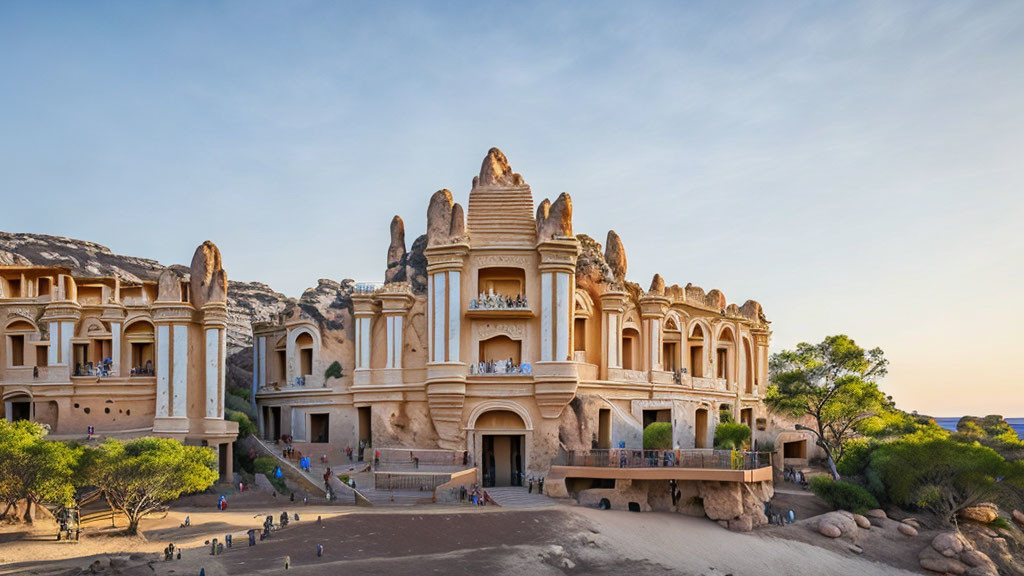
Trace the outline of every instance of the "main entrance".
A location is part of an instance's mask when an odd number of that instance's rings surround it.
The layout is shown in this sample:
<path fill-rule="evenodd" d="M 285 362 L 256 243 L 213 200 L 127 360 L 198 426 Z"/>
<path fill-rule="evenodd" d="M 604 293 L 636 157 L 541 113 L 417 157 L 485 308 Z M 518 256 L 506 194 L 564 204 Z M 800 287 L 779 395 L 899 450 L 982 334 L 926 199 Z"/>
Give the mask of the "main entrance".
<path fill-rule="evenodd" d="M 526 456 L 528 435 L 529 431 L 522 417 L 512 410 L 497 409 L 485 412 L 476 419 L 475 428 L 477 436 L 478 462 L 481 478 L 481 484 L 485 487 L 522 486 L 526 470 Z"/>
<path fill-rule="evenodd" d="M 524 435 L 483 435 L 483 486 L 487 487 L 502 486 L 521 486 L 523 469 L 522 447 Z"/>

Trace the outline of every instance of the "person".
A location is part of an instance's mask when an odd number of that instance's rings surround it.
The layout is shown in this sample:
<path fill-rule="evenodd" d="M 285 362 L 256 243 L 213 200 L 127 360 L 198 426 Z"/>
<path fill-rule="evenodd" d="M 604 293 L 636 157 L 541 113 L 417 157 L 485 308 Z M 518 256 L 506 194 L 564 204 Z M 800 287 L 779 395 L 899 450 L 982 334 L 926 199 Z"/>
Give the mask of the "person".
<path fill-rule="evenodd" d="M 186 515 L 183 525 L 183 527 L 188 527 L 191 525 L 190 516 Z"/>
<path fill-rule="evenodd" d="M 538 494 L 543 494 L 544 478 L 543 476 L 540 476 L 538 480 Z"/>
<path fill-rule="evenodd" d="M 348 460 L 350 464 L 353 462 L 353 451 L 351 447 L 352 446 L 346 446 L 346 453 Z"/>
<path fill-rule="evenodd" d="M 232 536 L 230 533 L 225 535 L 224 540 L 227 548 L 231 548 L 232 546 Z"/>
<path fill-rule="evenodd" d="M 286 570 L 290 568 L 290 556 L 285 556 L 284 559 L 284 567 Z"/>
<path fill-rule="evenodd" d="M 280 523 L 282 527 L 286 527 L 288 525 L 289 519 L 288 515 L 286 511 L 282 511 L 280 518 Z"/>
<path fill-rule="evenodd" d="M 374 465 L 375 467 L 379 466 L 380 458 L 380 449 L 378 448 L 379 449 L 375 449 L 374 458 Z"/>
<path fill-rule="evenodd" d="M 293 502 L 295 501 L 294 494 L 294 492 L 291 492 L 290 495 L 290 501 Z"/>
<path fill-rule="evenodd" d="M 239 491 L 240 493 L 244 491 L 244 483 L 240 481 L 239 484 Z"/>
<path fill-rule="evenodd" d="M 218 541 L 215 537 L 211 542 L 211 555 L 216 555 L 217 553 L 217 545 Z"/>
<path fill-rule="evenodd" d="M 176 553 L 176 558 L 177 560 L 181 560 L 181 549 L 179 548 Z"/>
<path fill-rule="evenodd" d="M 251 529 L 247 532 L 248 536 L 248 546 L 252 547 L 256 545 L 256 529 Z"/>
<path fill-rule="evenodd" d="M 317 545 L 317 557 L 322 557 L 323 553 L 323 545 L 319 542 Z"/>

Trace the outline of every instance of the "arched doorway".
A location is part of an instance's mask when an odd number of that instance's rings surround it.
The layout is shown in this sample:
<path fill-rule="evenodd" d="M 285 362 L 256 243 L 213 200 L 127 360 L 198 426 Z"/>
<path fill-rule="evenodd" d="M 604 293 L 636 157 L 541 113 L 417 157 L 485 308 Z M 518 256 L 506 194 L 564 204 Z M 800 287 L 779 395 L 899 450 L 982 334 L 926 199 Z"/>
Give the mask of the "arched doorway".
<path fill-rule="evenodd" d="M 477 417 L 474 426 L 478 438 L 479 456 L 478 461 L 482 477 L 480 482 L 484 487 L 505 486 L 521 486 L 525 470 L 528 427 L 521 416 L 511 409 L 495 409 L 484 412 Z"/>

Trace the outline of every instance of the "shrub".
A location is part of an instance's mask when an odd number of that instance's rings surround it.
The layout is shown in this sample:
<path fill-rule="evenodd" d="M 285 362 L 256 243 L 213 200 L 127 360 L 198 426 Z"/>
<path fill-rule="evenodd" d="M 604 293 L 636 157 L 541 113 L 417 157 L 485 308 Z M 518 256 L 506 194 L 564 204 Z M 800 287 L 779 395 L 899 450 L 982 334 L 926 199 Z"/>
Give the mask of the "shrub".
<path fill-rule="evenodd" d="M 338 361 L 334 361 L 325 371 L 325 382 L 331 378 L 342 378 L 342 366 Z"/>
<path fill-rule="evenodd" d="M 723 422 L 718 424 L 715 430 L 714 444 L 716 449 L 735 450 L 740 450 L 749 443 L 751 432 L 749 426 L 741 423 L 729 422 Z"/>
<path fill-rule="evenodd" d="M 859 476 L 864 474 L 869 463 L 871 454 L 879 445 L 877 441 L 865 438 L 859 438 L 846 441 L 843 447 L 843 458 L 836 467 L 841 476 Z"/>
<path fill-rule="evenodd" d="M 257 429 L 256 427 L 245 413 L 236 410 L 226 409 L 225 412 L 225 419 L 238 423 L 239 433 L 240 438 L 250 435 L 257 435 Z"/>
<path fill-rule="evenodd" d="M 810 484 L 811 490 L 835 510 L 846 510 L 860 514 L 869 509 L 879 508 L 879 504 L 875 497 L 863 487 L 849 482 L 835 481 L 827 475 L 820 475 L 812 478 Z"/>
<path fill-rule="evenodd" d="M 278 465 L 276 460 L 271 457 L 264 456 L 262 457 L 257 457 L 254 461 L 253 466 L 255 473 L 265 475 L 269 478 L 273 478 L 274 468 Z"/>
<path fill-rule="evenodd" d="M 254 409 L 247 398 L 244 400 L 236 395 L 229 394 L 225 396 L 225 409 L 243 413 L 248 417 L 250 421 L 256 421 L 256 413 Z"/>
<path fill-rule="evenodd" d="M 672 424 L 667 422 L 654 422 L 647 426 L 643 433 L 643 448 L 646 450 L 664 450 L 672 448 Z"/>
<path fill-rule="evenodd" d="M 923 509 L 931 511 L 948 524 L 961 509 L 986 501 L 995 501 L 1011 497 L 1014 490 L 1024 490 L 1024 462 L 1008 462 L 995 451 L 976 443 L 964 443 L 948 436 L 920 432 L 879 446 L 871 454 L 866 473 L 871 491 L 878 497 L 906 509 Z"/>

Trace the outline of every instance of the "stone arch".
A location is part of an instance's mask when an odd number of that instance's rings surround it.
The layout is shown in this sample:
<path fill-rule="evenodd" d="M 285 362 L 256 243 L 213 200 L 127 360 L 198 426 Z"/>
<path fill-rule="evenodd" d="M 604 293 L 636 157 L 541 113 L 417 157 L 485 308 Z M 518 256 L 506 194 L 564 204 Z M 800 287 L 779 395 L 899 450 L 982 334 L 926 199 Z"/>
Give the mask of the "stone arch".
<path fill-rule="evenodd" d="M 90 316 L 81 321 L 78 328 L 78 337 L 87 337 L 92 333 L 109 333 L 110 331 L 109 327 L 101 320 L 98 317 Z"/>
<path fill-rule="evenodd" d="M 687 328 L 686 349 L 684 360 L 689 373 L 694 377 L 700 378 L 708 376 L 708 372 L 710 364 L 708 359 L 710 355 L 712 332 L 710 324 L 704 318 L 693 318 Z"/>
<path fill-rule="evenodd" d="M 477 426 L 477 422 L 482 415 L 488 412 L 495 411 L 508 411 L 513 412 L 521 418 L 527 431 L 532 431 L 533 427 L 532 420 L 527 410 L 521 405 L 513 401 L 505 400 L 490 400 L 477 405 L 471 412 L 467 420 L 467 430 L 475 430 Z"/>
<path fill-rule="evenodd" d="M 22 315 L 12 315 L 9 319 L 5 327 L 5 332 L 38 332 L 38 327 L 34 321 Z"/>
<path fill-rule="evenodd" d="M 315 377 L 319 363 L 321 340 L 319 330 L 305 323 L 289 327 L 286 338 L 287 376 L 287 384 L 294 384 L 296 377 L 309 376 Z M 309 337 L 302 339 L 308 342 L 309 348 L 304 344 L 300 344 L 300 337 Z M 307 357 L 304 350 L 310 350 Z"/>

